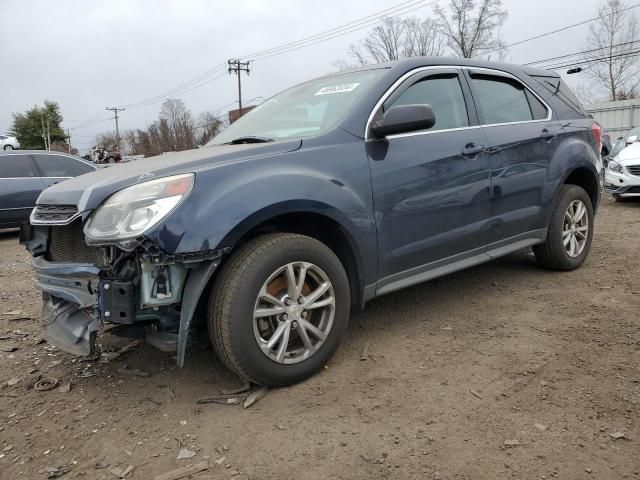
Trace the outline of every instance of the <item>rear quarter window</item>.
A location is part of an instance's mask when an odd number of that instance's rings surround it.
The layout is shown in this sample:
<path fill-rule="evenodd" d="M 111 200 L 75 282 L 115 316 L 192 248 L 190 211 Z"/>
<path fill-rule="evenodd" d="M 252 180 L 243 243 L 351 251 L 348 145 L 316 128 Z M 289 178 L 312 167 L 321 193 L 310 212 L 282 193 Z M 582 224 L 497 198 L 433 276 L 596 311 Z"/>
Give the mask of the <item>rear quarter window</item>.
<path fill-rule="evenodd" d="M 562 79 L 558 77 L 532 76 L 532 78 L 538 82 L 544 89 L 572 110 L 583 116 L 588 116 L 588 114 L 585 110 L 580 101 Z"/>

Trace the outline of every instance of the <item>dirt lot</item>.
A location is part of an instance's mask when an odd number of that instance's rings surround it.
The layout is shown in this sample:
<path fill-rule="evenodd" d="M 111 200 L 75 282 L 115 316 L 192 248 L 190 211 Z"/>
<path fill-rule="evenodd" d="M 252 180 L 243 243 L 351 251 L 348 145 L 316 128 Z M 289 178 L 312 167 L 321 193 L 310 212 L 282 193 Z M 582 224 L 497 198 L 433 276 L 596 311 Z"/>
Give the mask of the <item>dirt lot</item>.
<path fill-rule="evenodd" d="M 220 388 L 236 386 L 239 382 L 220 365 L 200 333 L 183 369 L 176 369 L 170 356 L 144 344 L 111 363 L 82 362 L 40 341 L 36 320 L 11 320 L 16 317 L 37 317 L 40 297 L 33 287 L 28 258 L 13 232 L 0 234 L 0 472 L 1 479 L 46 478 L 70 470 L 60 478 L 115 479 L 118 471 L 134 466 L 130 479 L 147 479 L 176 468 L 208 460 L 211 467 L 192 479 L 319 479 L 459 479 L 640 478 L 640 202 L 617 204 L 607 200 L 599 213 L 591 256 L 583 268 L 568 274 L 540 270 L 527 251 L 378 299 L 354 315 L 345 344 L 323 373 L 300 385 L 274 390 L 250 408 L 195 402 L 217 393 Z M 63 386 L 71 382 L 71 391 L 36 391 L 30 387 L 37 375 L 58 378 Z M 98 340 L 106 349 L 127 341 L 106 336 Z M 146 379 L 121 372 L 125 366 L 151 373 Z M 181 446 L 197 454 L 189 459 L 175 459 Z M 361 360 L 362 349 L 369 342 L 369 358 Z"/>

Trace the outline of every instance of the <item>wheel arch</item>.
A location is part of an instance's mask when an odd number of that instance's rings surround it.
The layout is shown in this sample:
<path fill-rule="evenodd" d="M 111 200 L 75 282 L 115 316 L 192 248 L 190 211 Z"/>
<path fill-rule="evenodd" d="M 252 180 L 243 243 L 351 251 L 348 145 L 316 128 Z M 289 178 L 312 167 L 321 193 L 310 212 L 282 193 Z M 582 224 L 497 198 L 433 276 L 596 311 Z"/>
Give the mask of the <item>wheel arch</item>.
<path fill-rule="evenodd" d="M 566 175 L 562 184 L 563 185 L 569 184 L 578 186 L 584 189 L 590 197 L 594 211 L 596 211 L 599 205 L 600 197 L 600 185 L 595 167 L 583 165 L 575 168 Z"/>
<path fill-rule="evenodd" d="M 364 292 L 365 278 L 362 255 L 354 236 L 354 228 L 341 212 L 326 204 L 318 202 L 303 200 L 305 201 L 285 202 L 266 207 L 254 213 L 237 224 L 224 238 L 220 243 L 220 247 L 229 247 L 233 250 L 261 234 L 277 232 L 302 234 L 314 238 L 328 246 L 336 255 L 344 266 L 349 282 L 353 304 L 360 305 L 364 303 Z"/>

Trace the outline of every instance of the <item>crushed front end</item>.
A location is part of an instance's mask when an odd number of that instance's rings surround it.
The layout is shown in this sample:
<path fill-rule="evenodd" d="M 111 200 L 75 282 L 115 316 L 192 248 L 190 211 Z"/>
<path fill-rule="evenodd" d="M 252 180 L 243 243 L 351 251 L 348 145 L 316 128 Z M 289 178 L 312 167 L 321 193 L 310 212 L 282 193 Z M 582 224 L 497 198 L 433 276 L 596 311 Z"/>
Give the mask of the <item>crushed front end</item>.
<path fill-rule="evenodd" d="M 141 198 L 144 192 L 136 191 L 136 199 L 122 203 L 117 196 L 145 183 L 119 191 L 94 211 L 80 211 L 75 205 L 37 205 L 32 213 L 30 222 L 21 228 L 20 241 L 32 255 L 37 287 L 42 291 L 43 301 L 41 320 L 44 339 L 64 351 L 83 356 L 95 354 L 96 335 L 101 328 L 109 326 L 109 331 L 122 336 L 142 338 L 164 351 L 178 351 L 178 364 L 183 363 L 190 322 L 203 289 L 219 262 L 222 252 L 214 250 L 180 255 L 167 254 L 142 235 L 149 225 L 157 225 L 147 220 L 155 213 L 151 208 L 160 196 Z M 164 182 L 171 190 L 167 193 L 175 197 L 177 188 L 187 189 L 169 180 Z M 88 224 L 93 221 L 97 239 L 87 235 Z M 106 238 L 99 238 L 103 231 Z"/>

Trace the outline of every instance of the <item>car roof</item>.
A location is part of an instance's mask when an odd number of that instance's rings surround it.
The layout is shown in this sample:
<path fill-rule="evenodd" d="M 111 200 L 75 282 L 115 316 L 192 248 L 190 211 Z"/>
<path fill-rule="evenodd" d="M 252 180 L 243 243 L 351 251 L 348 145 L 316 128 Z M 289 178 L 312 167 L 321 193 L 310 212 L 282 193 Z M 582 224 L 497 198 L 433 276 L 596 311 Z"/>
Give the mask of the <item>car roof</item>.
<path fill-rule="evenodd" d="M 385 69 L 410 70 L 425 66 L 458 66 L 493 69 L 500 70 L 511 73 L 523 72 L 531 76 L 542 76 L 555 78 L 560 76 L 554 71 L 508 63 L 495 62 L 484 60 L 472 59 L 453 57 L 412 57 L 405 59 L 383 63 L 367 65 L 330 74 L 343 73 L 380 69 Z"/>
<path fill-rule="evenodd" d="M 0 157 L 4 156 L 26 154 L 40 154 L 57 155 L 66 157 L 71 158 L 85 164 L 92 166 L 97 169 L 100 167 L 94 163 L 86 160 L 76 155 L 70 154 L 65 152 L 45 150 L 25 150 L 20 149 L 16 150 L 0 150 Z"/>
<path fill-rule="evenodd" d="M 61 155 L 78 159 L 82 159 L 79 156 L 64 152 L 48 150 L 37 150 L 19 149 L 14 150 L 8 150 L 0 151 L 0 155 L 23 154 L 44 154 Z"/>

